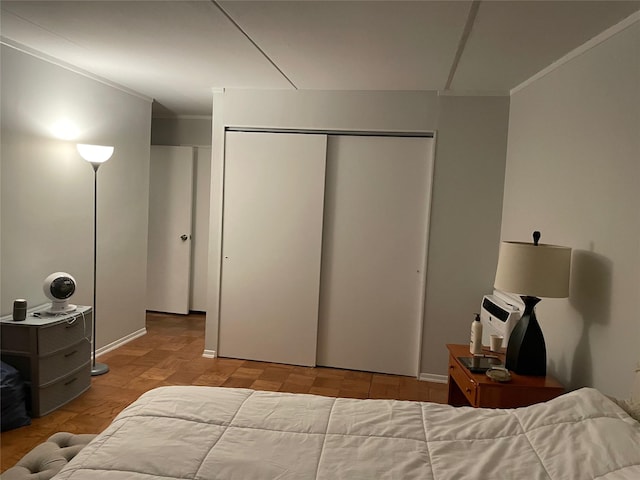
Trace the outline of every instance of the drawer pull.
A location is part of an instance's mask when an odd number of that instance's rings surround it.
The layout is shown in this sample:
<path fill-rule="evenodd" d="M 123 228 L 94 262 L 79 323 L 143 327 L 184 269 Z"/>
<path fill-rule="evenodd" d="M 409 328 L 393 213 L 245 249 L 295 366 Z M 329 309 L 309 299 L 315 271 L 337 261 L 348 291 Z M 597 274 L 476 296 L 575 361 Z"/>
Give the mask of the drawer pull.
<path fill-rule="evenodd" d="M 67 386 L 71 384 L 77 380 L 77 377 L 74 377 L 74 378 L 64 383 L 65 386 Z"/>
<path fill-rule="evenodd" d="M 75 350 L 71 352 L 64 355 L 65 359 L 66 358 L 70 357 L 78 352 L 79 351 Z"/>
<path fill-rule="evenodd" d="M 452 370 L 454 370 L 455 366 L 453 365 L 449 365 L 449 369 Z"/>
<path fill-rule="evenodd" d="M 471 389 L 470 388 L 466 388 L 466 392 L 469 393 L 471 393 Z"/>

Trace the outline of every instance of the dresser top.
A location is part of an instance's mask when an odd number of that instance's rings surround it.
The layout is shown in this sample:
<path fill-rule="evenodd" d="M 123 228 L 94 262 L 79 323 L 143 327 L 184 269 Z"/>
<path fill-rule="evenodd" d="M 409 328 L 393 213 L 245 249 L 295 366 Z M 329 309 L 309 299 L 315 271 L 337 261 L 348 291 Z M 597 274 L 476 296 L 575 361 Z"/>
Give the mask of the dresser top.
<path fill-rule="evenodd" d="M 13 321 L 13 314 L 10 314 L 0 317 L 0 323 L 26 327 L 50 325 L 55 323 L 72 320 L 80 316 L 83 316 L 91 312 L 91 306 L 85 306 L 77 305 L 75 310 L 66 313 L 54 314 L 44 313 L 50 306 L 49 302 L 26 310 L 27 312 L 26 319 L 22 321 Z"/>

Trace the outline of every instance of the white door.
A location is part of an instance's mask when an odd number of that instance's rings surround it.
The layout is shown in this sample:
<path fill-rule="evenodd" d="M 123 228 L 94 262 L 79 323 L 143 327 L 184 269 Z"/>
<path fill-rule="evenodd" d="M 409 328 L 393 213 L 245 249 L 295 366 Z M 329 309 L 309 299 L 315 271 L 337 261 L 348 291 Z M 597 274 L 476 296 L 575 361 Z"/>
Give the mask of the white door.
<path fill-rule="evenodd" d="M 184 314 L 189 312 L 191 265 L 191 241 L 193 190 L 193 147 L 151 146 L 150 174 L 148 253 L 147 274 L 147 310 Z"/>
<path fill-rule="evenodd" d="M 431 179 L 432 139 L 404 137 L 332 136 L 328 140 L 327 185 L 325 203 L 323 253 L 317 363 L 324 366 L 405 375 L 416 375 L 418 371 L 420 338 L 425 280 L 426 238 Z"/>
<path fill-rule="evenodd" d="M 315 365 L 317 336 L 318 300 L 321 255 L 323 195 L 325 177 L 326 135 L 304 134 L 227 132 L 225 146 L 223 229 L 223 248 L 219 336 L 219 356 L 303 365 Z"/>

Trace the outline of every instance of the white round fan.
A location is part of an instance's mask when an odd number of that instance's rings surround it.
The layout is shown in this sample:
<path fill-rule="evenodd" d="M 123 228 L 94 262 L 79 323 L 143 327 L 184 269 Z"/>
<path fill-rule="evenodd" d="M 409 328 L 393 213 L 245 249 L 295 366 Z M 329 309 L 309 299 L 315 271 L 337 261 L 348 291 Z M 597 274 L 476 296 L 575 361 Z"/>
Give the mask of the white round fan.
<path fill-rule="evenodd" d="M 72 312 L 77 309 L 76 305 L 69 304 L 69 299 L 74 293 L 76 289 L 76 282 L 73 276 L 64 272 L 55 272 L 50 275 L 44 280 L 43 289 L 46 296 L 53 301 L 51 306 L 43 311 L 45 313 L 56 314 Z"/>

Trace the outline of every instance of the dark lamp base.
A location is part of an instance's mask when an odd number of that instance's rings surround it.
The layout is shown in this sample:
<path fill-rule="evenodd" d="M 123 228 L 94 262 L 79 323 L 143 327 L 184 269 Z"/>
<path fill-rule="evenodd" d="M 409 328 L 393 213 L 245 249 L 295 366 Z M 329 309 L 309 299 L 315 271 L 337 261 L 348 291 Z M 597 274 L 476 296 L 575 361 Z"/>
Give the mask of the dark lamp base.
<path fill-rule="evenodd" d="M 105 374 L 109 371 L 109 367 L 105 364 L 99 363 L 94 363 L 92 367 L 91 374 L 93 376 L 97 376 Z"/>
<path fill-rule="evenodd" d="M 546 347 L 543 335 L 535 315 L 534 307 L 541 300 L 536 297 L 522 296 L 525 306 L 525 311 L 510 335 L 507 347 L 505 361 L 505 367 L 509 370 L 521 375 L 542 376 L 546 376 Z"/>

